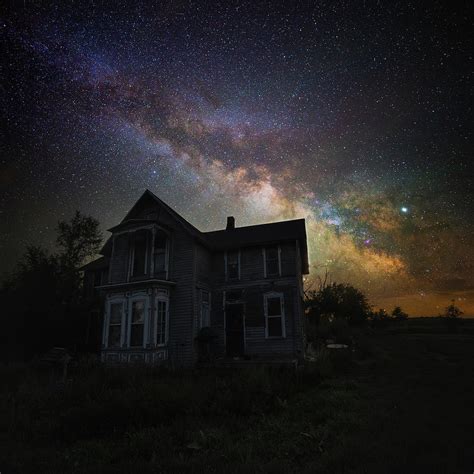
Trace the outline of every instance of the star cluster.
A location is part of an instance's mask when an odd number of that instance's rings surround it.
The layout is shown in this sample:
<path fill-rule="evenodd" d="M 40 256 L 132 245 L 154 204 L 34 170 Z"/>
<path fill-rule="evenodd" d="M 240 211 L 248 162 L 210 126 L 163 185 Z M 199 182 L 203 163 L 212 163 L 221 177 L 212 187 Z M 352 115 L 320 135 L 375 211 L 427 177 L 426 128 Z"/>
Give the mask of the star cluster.
<path fill-rule="evenodd" d="M 392 2 L 115 2 L 106 6 L 89 2 L 13 3 L 1 20 L 5 53 L 2 60 L 5 77 L 1 101 L 5 134 L 0 165 L 2 270 L 10 271 L 27 243 L 51 244 L 56 220 L 70 216 L 75 208 L 98 218 L 105 229 L 119 221 L 147 187 L 203 231 L 223 228 L 226 215 L 235 215 L 238 226 L 305 216 L 310 246 L 311 279 L 327 269 L 334 281 L 347 281 L 365 290 L 375 306 L 403 305 L 411 314 L 435 315 L 454 298 L 467 314 L 474 314 L 472 115 L 472 53 L 468 13 L 436 3 L 428 5 Z"/>

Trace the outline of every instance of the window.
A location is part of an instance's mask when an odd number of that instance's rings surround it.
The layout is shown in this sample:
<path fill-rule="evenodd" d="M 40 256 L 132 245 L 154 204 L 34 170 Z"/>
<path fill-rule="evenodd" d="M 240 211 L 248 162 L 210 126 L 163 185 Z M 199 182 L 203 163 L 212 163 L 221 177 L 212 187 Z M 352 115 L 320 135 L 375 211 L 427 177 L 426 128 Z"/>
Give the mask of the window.
<path fill-rule="evenodd" d="M 284 303 L 283 305 L 283 294 L 279 293 L 269 293 L 264 295 L 265 325 L 265 337 L 268 338 L 286 337 L 285 330 Z"/>
<path fill-rule="evenodd" d="M 158 231 L 155 236 L 154 245 L 154 273 L 160 272 L 164 272 L 166 269 L 166 256 L 167 238 L 165 233 L 161 231 Z"/>
<path fill-rule="evenodd" d="M 201 317 L 200 326 L 201 328 L 210 326 L 210 296 L 209 291 L 205 290 L 201 290 Z"/>
<path fill-rule="evenodd" d="M 142 299 L 143 300 L 136 300 L 131 302 L 130 345 L 129 343 L 130 347 L 142 347 L 144 343 L 145 312 L 146 301 Z"/>
<path fill-rule="evenodd" d="M 111 302 L 109 305 L 109 321 L 108 334 L 107 347 L 120 347 L 122 342 L 122 324 L 124 313 L 124 305 L 122 301 L 118 302 Z"/>
<path fill-rule="evenodd" d="M 281 272 L 280 255 L 280 250 L 279 246 L 268 247 L 264 248 L 265 270 L 265 277 L 276 276 L 280 276 Z"/>
<path fill-rule="evenodd" d="M 155 307 L 155 325 L 156 331 L 155 336 L 157 345 L 165 345 L 167 341 L 167 330 L 168 308 L 168 301 L 163 299 L 157 299 Z"/>
<path fill-rule="evenodd" d="M 134 237 L 133 253 L 132 272 L 132 276 L 142 276 L 146 274 L 147 258 L 147 236 L 148 232 L 143 230 L 135 232 Z"/>
<path fill-rule="evenodd" d="M 226 253 L 226 273 L 227 279 L 240 279 L 240 255 L 239 251 L 232 251 Z"/>

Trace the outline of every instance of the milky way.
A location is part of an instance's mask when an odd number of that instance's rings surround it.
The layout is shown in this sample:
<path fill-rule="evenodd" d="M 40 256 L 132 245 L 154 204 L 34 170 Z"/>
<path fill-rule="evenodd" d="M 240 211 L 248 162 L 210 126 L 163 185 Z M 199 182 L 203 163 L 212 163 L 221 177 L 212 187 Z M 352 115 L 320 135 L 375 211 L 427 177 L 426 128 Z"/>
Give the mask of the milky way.
<path fill-rule="evenodd" d="M 437 314 L 454 299 L 467 314 L 474 314 L 473 239 L 472 91 L 472 54 L 468 13 L 429 3 L 429 7 L 392 2 L 263 3 L 221 2 L 112 3 L 107 7 L 84 2 L 73 3 L 23 2 L 7 9 L 2 19 L 3 57 L 2 117 L 4 134 L 0 172 L 2 269 L 9 272 L 27 244 L 52 245 L 56 220 L 69 217 L 76 208 L 99 219 L 104 229 L 117 223 L 147 187 L 203 231 L 223 228 L 226 215 L 234 215 L 238 226 L 305 216 L 309 239 L 311 271 L 309 282 L 328 270 L 332 281 L 347 281 L 368 292 L 372 304 L 389 308 L 399 303 L 412 314 Z"/>

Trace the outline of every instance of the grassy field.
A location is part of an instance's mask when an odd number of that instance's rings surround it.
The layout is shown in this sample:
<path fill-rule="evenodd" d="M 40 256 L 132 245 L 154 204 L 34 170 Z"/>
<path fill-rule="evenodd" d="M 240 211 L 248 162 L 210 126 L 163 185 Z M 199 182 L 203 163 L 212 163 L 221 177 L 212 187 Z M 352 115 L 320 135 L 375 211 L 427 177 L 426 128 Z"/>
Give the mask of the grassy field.
<path fill-rule="evenodd" d="M 55 390 L 43 376 L 27 369 L 3 369 L 1 395 L 0 471 L 4 473 L 19 472 L 102 472 L 254 472 L 277 473 L 293 472 L 354 473 L 471 473 L 474 469 L 474 335 L 461 334 L 392 334 L 386 332 L 360 337 L 358 351 L 351 362 L 344 358 L 334 360 L 323 354 L 319 362 L 296 374 L 255 370 L 228 374 L 210 373 L 170 373 L 155 371 L 112 371 L 83 367 L 61 393 Z"/>

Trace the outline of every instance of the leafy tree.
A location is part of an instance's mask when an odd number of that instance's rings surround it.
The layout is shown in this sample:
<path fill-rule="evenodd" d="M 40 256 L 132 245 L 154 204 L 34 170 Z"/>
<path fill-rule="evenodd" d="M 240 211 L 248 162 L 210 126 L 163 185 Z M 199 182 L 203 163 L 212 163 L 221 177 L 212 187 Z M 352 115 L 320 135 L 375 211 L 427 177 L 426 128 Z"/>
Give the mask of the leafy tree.
<path fill-rule="evenodd" d="M 378 311 L 371 311 L 369 318 L 373 327 L 378 328 L 387 326 L 388 323 L 390 319 L 390 317 L 385 309 L 380 308 Z"/>
<path fill-rule="evenodd" d="M 408 314 L 404 312 L 400 306 L 397 306 L 393 309 L 392 314 L 392 318 L 398 321 L 406 320 L 408 318 Z"/>
<path fill-rule="evenodd" d="M 456 319 L 462 316 L 463 312 L 458 307 L 454 305 L 454 300 L 452 300 L 452 304 L 447 307 L 446 307 L 444 315 L 446 318 L 455 319 Z"/>
<path fill-rule="evenodd" d="M 1 345 L 5 356 L 12 358 L 28 358 L 49 348 L 53 345 L 74 345 L 80 322 L 80 307 L 81 281 L 79 268 L 85 259 L 97 253 L 102 239 L 99 229 L 99 223 L 94 219 L 76 212 L 70 222 L 62 221 L 58 223 L 58 232 L 57 243 L 60 250 L 55 254 L 37 246 L 28 246 L 13 275 L 3 282 L 0 292 L 2 311 L 0 316 L 3 327 Z"/>
<path fill-rule="evenodd" d="M 310 321 L 314 324 L 318 324 L 321 318 L 326 318 L 330 321 L 336 318 L 342 318 L 352 325 L 360 325 L 366 322 L 367 318 L 370 313 L 370 308 L 367 298 L 361 291 L 349 284 L 337 283 L 332 283 L 328 285 L 322 285 L 318 291 L 309 291 L 306 296 L 306 310 Z"/>
<path fill-rule="evenodd" d="M 95 219 L 89 216 L 84 216 L 77 210 L 71 221 L 59 221 L 57 228 L 58 235 L 57 240 L 57 244 L 61 250 L 59 256 L 63 269 L 77 269 L 84 261 L 88 257 L 95 255 L 99 251 L 102 240 L 102 236 L 99 227 L 99 222 Z"/>

